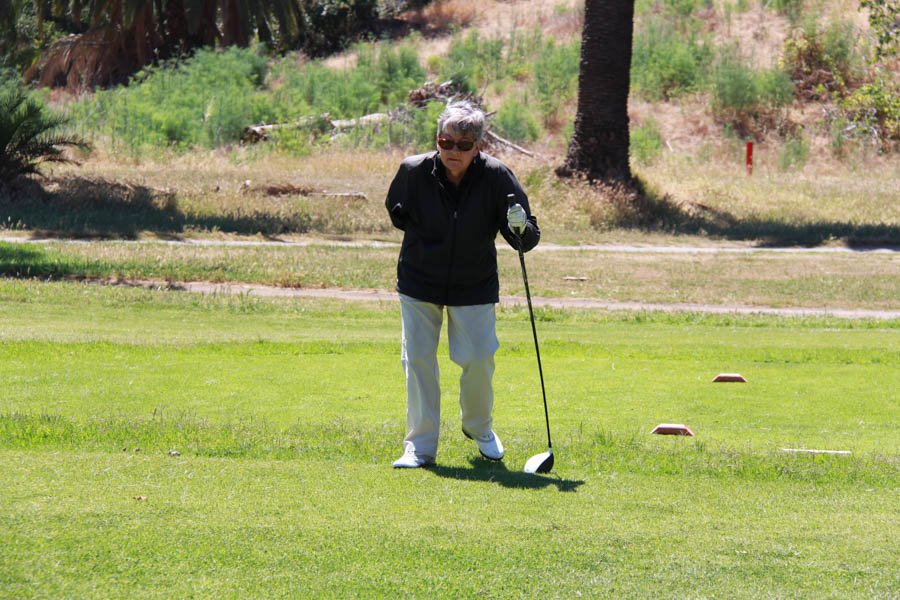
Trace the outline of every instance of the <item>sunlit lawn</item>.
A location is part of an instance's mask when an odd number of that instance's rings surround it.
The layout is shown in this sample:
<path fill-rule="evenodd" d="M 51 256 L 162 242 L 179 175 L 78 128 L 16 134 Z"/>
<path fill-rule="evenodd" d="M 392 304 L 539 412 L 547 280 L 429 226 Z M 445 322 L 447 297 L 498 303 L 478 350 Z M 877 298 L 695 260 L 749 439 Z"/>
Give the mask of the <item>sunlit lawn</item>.
<path fill-rule="evenodd" d="M 74 284 L 0 282 L 0 367 L 5 381 L 0 406 L 0 511 L 0 597 L 519 597 L 798 597 L 847 598 L 898 595 L 898 446 L 895 428 L 900 384 L 898 323 L 747 317 L 540 311 L 538 324 L 557 462 L 550 477 L 522 474 L 524 460 L 545 448 L 540 392 L 527 313 L 519 308 L 500 309 L 495 427 L 508 448 L 503 464 L 486 463 L 459 432 L 455 398 L 457 371 L 441 349 L 444 427 L 437 467 L 421 471 L 393 471 L 389 463 L 399 454 L 405 421 L 397 307 L 392 304 L 267 300 Z M 649 434 L 660 422 L 686 423 L 697 435 L 691 439 Z M 741 372 L 748 384 L 711 384 L 718 372 Z M 851 455 L 786 454 L 782 448 L 845 450 Z"/>

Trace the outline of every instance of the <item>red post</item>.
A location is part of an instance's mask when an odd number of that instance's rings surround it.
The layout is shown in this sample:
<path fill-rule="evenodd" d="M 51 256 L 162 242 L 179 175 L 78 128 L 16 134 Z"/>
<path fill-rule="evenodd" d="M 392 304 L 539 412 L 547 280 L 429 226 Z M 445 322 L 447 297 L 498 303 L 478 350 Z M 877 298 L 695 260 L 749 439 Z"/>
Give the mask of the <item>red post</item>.
<path fill-rule="evenodd" d="M 748 175 L 752 175 L 753 165 L 753 141 L 746 142 L 746 167 Z"/>

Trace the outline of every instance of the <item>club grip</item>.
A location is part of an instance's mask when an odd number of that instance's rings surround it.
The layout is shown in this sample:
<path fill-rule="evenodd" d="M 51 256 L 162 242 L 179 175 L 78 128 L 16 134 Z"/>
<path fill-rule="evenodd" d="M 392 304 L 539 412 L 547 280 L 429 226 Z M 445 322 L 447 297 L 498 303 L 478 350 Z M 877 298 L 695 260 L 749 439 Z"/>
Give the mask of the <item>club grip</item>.
<path fill-rule="evenodd" d="M 516 204 L 515 194 L 511 193 L 507 195 L 507 204 L 508 208 L 510 208 L 515 204 Z"/>

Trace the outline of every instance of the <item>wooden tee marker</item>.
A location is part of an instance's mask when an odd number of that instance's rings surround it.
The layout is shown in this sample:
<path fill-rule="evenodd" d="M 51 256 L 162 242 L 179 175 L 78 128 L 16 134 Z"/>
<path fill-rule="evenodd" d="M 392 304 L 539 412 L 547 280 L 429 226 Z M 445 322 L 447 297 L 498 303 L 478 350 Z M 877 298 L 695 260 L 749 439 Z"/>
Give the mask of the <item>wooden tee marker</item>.
<path fill-rule="evenodd" d="M 746 382 L 746 380 L 741 374 L 737 373 L 721 373 L 714 378 L 712 382 Z"/>
<path fill-rule="evenodd" d="M 667 424 L 663 423 L 656 426 L 651 433 L 653 434 L 668 435 L 677 435 L 694 436 L 694 434 L 690 428 L 683 424 Z"/>

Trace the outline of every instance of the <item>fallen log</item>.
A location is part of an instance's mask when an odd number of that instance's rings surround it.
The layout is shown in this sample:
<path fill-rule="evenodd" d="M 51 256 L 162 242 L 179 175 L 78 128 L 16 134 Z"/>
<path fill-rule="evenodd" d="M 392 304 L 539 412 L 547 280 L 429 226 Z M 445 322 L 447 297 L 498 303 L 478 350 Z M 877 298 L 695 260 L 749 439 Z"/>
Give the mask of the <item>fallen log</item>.
<path fill-rule="evenodd" d="M 297 128 L 311 127 L 323 123 L 331 124 L 329 112 L 316 116 L 308 116 L 302 117 L 292 122 L 267 124 L 265 123 L 249 126 L 245 129 L 242 135 L 242 142 L 253 143 L 267 140 L 270 133 L 281 129 L 290 127 Z"/>
<path fill-rule="evenodd" d="M 245 129 L 242 136 L 242 141 L 249 143 L 254 143 L 267 140 L 270 133 L 285 128 L 312 128 L 322 131 L 341 130 L 348 129 L 362 125 L 367 125 L 388 120 L 392 117 L 386 113 L 375 113 L 352 119 L 331 120 L 329 112 L 325 114 L 302 117 L 292 122 L 267 124 L 266 123 L 250 126 Z"/>
<path fill-rule="evenodd" d="M 372 113 L 355 119 L 339 120 L 330 121 L 333 129 L 341 130 L 351 128 L 362 125 L 367 125 L 392 119 L 390 115 L 386 113 Z"/>
<path fill-rule="evenodd" d="M 331 192 L 324 190 L 318 190 L 307 187 L 289 184 L 269 185 L 252 187 L 248 179 L 241 188 L 245 192 L 260 192 L 268 196 L 288 196 L 293 195 L 307 197 L 326 197 L 347 198 L 363 200 L 367 200 L 366 193 L 354 191 L 348 192 Z"/>
<path fill-rule="evenodd" d="M 501 145 L 531 157 L 542 158 L 548 158 L 545 156 L 528 150 L 488 130 L 485 132 L 484 136 L 490 140 Z"/>

